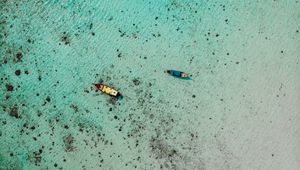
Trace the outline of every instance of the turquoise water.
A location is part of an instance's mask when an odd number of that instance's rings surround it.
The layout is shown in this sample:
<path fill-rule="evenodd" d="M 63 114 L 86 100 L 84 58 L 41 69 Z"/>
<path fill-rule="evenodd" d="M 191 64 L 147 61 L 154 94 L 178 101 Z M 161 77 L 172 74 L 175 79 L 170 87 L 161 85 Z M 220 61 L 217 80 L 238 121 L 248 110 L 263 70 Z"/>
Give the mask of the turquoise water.
<path fill-rule="evenodd" d="M 299 72 L 300 36 L 300 4 L 297 0 L 277 1 L 209 1 L 183 0 L 127 1 L 90 0 L 36 1 L 32 0 L 16 1 L 2 0 L 0 6 L 1 45 L 0 50 L 1 99 L 0 106 L 0 169 L 6 170 L 11 169 L 31 170 L 36 169 L 65 169 L 69 170 L 90 169 L 171 169 L 186 170 L 199 169 L 203 170 L 230 169 L 299 169 L 300 165 L 299 159 L 300 83 Z M 93 84 L 100 81 L 114 87 L 124 95 L 123 100 L 114 101 L 108 96 L 95 91 Z M 163 73 L 168 69 L 184 70 L 192 75 L 192 80 L 181 80 Z"/>

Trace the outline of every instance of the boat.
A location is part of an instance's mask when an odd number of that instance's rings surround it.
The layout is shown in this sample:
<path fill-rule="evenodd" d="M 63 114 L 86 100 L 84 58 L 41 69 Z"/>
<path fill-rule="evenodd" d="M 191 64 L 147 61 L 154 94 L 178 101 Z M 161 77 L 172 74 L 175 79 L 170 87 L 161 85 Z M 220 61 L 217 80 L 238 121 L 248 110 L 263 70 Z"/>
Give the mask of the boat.
<path fill-rule="evenodd" d="M 95 84 L 96 90 L 98 90 L 102 91 L 102 92 L 107 94 L 113 97 L 118 98 L 122 98 L 122 94 L 116 90 L 109 86 L 101 83 L 97 83 Z"/>
<path fill-rule="evenodd" d="M 171 75 L 175 77 L 186 79 L 190 79 L 190 75 L 184 72 L 176 70 L 166 70 L 165 72 L 170 74 Z"/>

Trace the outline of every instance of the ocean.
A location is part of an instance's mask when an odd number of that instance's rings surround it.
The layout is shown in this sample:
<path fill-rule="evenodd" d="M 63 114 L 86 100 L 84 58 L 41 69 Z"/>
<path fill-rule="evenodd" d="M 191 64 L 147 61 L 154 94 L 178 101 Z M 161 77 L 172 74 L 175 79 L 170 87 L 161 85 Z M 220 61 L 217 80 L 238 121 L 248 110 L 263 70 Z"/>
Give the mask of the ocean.
<path fill-rule="evenodd" d="M 89 170 L 143 170 L 169 169 L 184 170 L 209 170 L 286 169 L 295 170 L 300 168 L 299 154 L 300 144 L 300 66 L 300 2 L 296 0 L 250 1 L 166 0 L 133 0 L 129 1 L 105 0 L 1 0 L 0 5 L 0 98 L 0 170 L 38 170 L 42 169 Z M 95 89 L 94 84 L 101 82 L 119 91 L 123 95 L 123 99 L 117 100 Z M 191 75 L 191 80 L 178 79 L 164 72 L 171 69 L 183 71 Z"/>

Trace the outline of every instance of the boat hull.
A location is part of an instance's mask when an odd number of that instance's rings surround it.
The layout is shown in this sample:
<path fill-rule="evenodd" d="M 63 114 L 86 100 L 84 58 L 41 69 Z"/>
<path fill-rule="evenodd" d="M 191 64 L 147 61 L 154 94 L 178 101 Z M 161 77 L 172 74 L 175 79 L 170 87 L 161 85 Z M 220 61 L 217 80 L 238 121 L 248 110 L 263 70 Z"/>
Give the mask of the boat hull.
<path fill-rule="evenodd" d="M 175 70 L 166 70 L 166 72 L 175 77 L 187 79 L 190 78 L 188 74 L 184 72 Z"/>
<path fill-rule="evenodd" d="M 111 95 L 109 96 L 115 97 L 117 98 L 122 97 L 121 93 L 107 85 L 100 83 L 96 83 L 98 84 L 95 84 L 96 89 L 101 91 L 106 94 Z"/>

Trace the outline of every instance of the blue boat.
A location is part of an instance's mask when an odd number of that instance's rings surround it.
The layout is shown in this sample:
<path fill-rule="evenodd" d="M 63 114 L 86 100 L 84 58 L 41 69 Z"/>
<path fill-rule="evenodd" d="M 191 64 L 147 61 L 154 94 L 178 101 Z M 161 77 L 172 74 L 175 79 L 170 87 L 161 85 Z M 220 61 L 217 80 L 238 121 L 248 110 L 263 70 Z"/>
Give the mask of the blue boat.
<path fill-rule="evenodd" d="M 190 79 L 190 75 L 184 72 L 176 70 L 166 70 L 165 73 L 167 73 L 175 77 L 176 77 L 184 79 Z"/>

